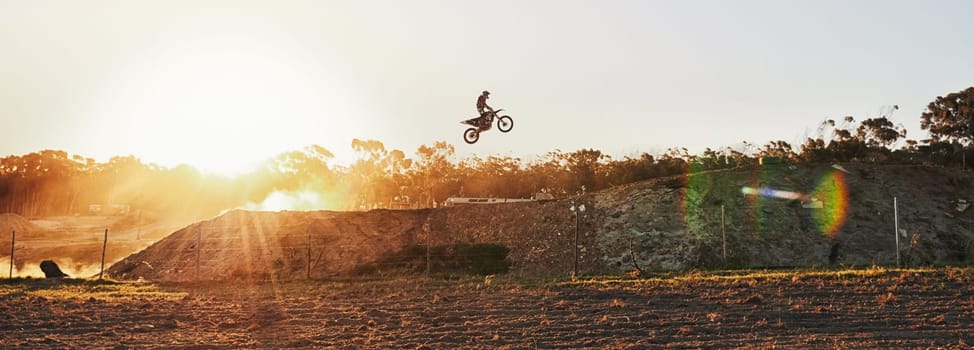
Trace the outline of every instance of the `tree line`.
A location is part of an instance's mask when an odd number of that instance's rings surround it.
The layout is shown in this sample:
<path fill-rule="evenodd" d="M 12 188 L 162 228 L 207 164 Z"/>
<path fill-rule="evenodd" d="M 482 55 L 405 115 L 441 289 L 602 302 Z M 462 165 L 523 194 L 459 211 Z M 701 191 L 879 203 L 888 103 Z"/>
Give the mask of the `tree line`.
<path fill-rule="evenodd" d="M 29 217 L 84 214 L 92 209 L 91 204 L 104 205 L 121 204 L 132 211 L 145 211 L 160 216 L 195 218 L 216 215 L 222 211 L 261 202 L 274 192 L 293 193 L 306 192 L 317 193 L 325 200 L 325 209 L 356 210 L 379 208 L 420 208 L 440 205 L 449 197 L 488 197 L 525 198 L 539 196 L 562 197 L 648 179 L 700 171 L 756 165 L 759 159 L 771 157 L 785 162 L 803 163 L 846 162 L 852 161 L 910 163 L 968 168 L 967 159 L 974 141 L 974 87 L 936 98 L 921 116 L 921 127 L 929 131 L 931 138 L 920 141 L 906 139 L 907 130 L 900 125 L 895 125 L 884 115 L 857 121 L 852 115 L 839 120 L 827 119 L 799 146 L 778 139 L 759 146 L 745 141 L 738 145 L 706 150 L 699 154 L 690 154 L 686 148 L 670 148 L 660 154 L 643 154 L 616 159 L 596 149 L 581 149 L 570 152 L 556 150 L 528 159 L 506 156 L 469 157 L 457 160 L 454 146 L 444 141 L 418 147 L 412 155 L 398 149 L 388 149 L 378 140 L 351 140 L 357 158 L 350 164 L 335 164 L 333 153 L 317 145 L 276 155 L 251 172 L 234 177 L 207 174 L 185 165 L 169 168 L 143 162 L 132 156 L 121 156 L 102 162 L 56 150 L 45 150 L 23 155 L 12 155 L 0 159 L 0 212 L 10 212 Z"/>

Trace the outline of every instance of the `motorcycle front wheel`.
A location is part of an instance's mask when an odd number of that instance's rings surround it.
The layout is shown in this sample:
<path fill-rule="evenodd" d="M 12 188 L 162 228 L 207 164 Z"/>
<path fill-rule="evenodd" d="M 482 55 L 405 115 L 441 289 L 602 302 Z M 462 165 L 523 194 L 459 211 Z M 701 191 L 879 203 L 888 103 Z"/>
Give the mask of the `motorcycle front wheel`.
<path fill-rule="evenodd" d="M 501 116 L 498 120 L 498 129 L 502 132 L 509 132 L 513 127 L 513 119 L 509 116 L 504 115 L 506 116 Z"/>
<path fill-rule="evenodd" d="M 473 144 L 477 142 L 479 139 L 479 132 L 477 128 L 468 128 L 464 133 L 464 141 L 469 144 Z"/>

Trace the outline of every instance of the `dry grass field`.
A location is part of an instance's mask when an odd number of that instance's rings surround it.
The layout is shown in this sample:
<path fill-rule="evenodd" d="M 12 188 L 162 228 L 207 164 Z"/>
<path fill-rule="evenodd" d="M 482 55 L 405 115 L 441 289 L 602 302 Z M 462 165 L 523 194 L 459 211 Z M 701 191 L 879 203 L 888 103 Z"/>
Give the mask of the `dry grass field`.
<path fill-rule="evenodd" d="M 76 280 L 13 279 L 0 281 L 0 348 L 106 348 L 125 349 L 296 348 L 495 349 L 576 348 L 611 349 L 668 348 L 970 348 L 974 336 L 974 268 L 889 269 L 871 268 L 831 270 L 752 270 L 676 273 L 636 277 L 595 277 L 576 280 L 532 280 L 508 276 L 447 278 L 393 277 L 367 280 L 237 281 L 161 283 Z"/>

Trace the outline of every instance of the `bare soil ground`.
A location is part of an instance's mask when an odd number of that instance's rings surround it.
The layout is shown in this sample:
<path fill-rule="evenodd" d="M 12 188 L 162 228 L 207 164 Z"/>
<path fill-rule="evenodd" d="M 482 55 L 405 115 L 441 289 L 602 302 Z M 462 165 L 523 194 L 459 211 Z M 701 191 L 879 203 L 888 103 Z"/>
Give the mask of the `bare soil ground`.
<path fill-rule="evenodd" d="M 88 277 L 99 274 L 100 269 L 102 249 L 106 247 L 105 258 L 105 268 L 127 256 L 146 247 L 169 234 L 186 223 L 151 219 L 144 220 L 140 223 L 137 216 L 65 216 L 25 218 L 15 214 L 6 213 L 0 215 L 0 264 L 3 268 L 2 276 L 6 277 L 8 272 L 11 239 L 12 231 L 16 232 L 13 275 L 23 277 L 44 277 L 38 263 L 44 260 L 53 260 L 61 269 L 72 277 Z M 108 229 L 108 245 L 105 245 L 105 229 Z"/>
<path fill-rule="evenodd" d="M 176 283 L 19 280 L 0 281 L 0 311 L 6 319 L 0 323 L 0 348 L 184 348 L 394 348 L 398 349 L 511 348 L 587 348 L 610 349 L 651 348 L 969 348 L 974 341 L 974 268 L 891 270 L 876 268 L 863 270 L 793 270 L 710 272 L 623 279 L 598 278 L 576 282 L 520 280 L 504 277 L 449 280 L 417 277 L 364 281 L 321 280 L 278 282 L 251 282 L 239 281 Z"/>

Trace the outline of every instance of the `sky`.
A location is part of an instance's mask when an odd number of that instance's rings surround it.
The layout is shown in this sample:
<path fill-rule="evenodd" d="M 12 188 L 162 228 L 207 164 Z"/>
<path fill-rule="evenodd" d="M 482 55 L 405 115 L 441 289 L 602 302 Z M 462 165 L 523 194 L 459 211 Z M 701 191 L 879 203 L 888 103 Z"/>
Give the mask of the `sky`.
<path fill-rule="evenodd" d="M 0 1 L 0 157 L 54 148 L 100 160 L 126 154 L 167 167 L 183 163 L 214 172 L 237 173 L 267 157 L 317 143 L 334 153 L 336 164 L 352 160 L 351 139 L 373 139 L 413 156 L 416 148 L 443 140 L 456 146 L 457 157 L 497 155 L 529 158 L 549 152 L 593 148 L 618 158 L 686 146 L 690 152 L 783 140 L 798 147 L 826 119 L 878 117 L 898 105 L 889 118 L 908 129 L 908 139 L 926 138 L 919 126 L 920 115 L 934 98 L 974 85 L 973 1 L 690 0 L 686 1 L 468 1 L 464 0 L 348 1 Z M 475 101 L 482 90 L 492 91 L 489 104 L 514 118 L 514 130 L 505 134 L 491 129 L 474 145 L 463 143 L 461 121 L 476 116 Z"/>

